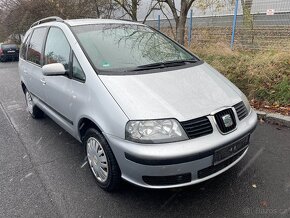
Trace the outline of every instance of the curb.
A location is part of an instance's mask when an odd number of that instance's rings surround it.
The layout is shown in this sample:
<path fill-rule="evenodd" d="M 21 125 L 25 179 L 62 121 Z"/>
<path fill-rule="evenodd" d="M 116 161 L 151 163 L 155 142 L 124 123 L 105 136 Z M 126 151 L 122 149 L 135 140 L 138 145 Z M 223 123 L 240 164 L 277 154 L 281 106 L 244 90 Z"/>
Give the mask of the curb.
<path fill-rule="evenodd" d="M 276 113 L 267 113 L 263 111 L 261 111 L 255 110 L 255 111 L 257 114 L 259 120 L 262 120 L 269 123 L 287 127 L 290 128 L 290 116 L 287 116 Z"/>

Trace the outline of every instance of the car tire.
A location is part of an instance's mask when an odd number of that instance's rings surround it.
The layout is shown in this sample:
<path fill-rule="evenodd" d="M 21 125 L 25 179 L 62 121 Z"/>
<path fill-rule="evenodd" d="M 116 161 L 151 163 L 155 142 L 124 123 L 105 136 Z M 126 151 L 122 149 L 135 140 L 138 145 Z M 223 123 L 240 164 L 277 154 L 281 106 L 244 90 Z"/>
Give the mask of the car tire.
<path fill-rule="evenodd" d="M 27 110 L 31 116 L 32 118 L 36 119 L 40 119 L 44 117 L 44 112 L 35 105 L 31 96 L 30 92 L 27 90 L 25 90 L 25 95 Z"/>
<path fill-rule="evenodd" d="M 121 180 L 121 172 L 117 162 L 113 153 L 109 145 L 104 137 L 100 132 L 93 128 L 91 128 L 86 131 L 84 138 L 83 143 L 86 149 L 87 158 L 89 167 L 95 178 L 97 183 L 100 187 L 106 191 L 111 192 L 115 190 L 120 186 Z"/>

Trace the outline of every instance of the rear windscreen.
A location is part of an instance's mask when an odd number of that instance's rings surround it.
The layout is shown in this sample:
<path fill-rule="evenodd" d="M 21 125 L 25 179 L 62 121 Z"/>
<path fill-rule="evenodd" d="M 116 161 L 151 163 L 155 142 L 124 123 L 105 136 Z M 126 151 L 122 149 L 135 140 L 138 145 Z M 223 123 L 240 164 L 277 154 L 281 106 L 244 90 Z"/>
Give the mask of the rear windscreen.
<path fill-rule="evenodd" d="M 17 49 L 17 45 L 13 44 L 3 44 L 2 47 L 2 49 Z"/>

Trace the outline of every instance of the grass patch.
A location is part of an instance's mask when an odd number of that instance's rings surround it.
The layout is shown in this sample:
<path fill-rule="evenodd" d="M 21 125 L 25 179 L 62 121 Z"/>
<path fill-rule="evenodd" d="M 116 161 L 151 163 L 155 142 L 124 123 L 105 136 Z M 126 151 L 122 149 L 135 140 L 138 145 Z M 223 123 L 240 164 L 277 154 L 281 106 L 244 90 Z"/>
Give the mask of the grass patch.
<path fill-rule="evenodd" d="M 207 45 L 201 44 L 190 47 L 191 51 L 196 54 L 223 74 L 234 83 L 247 95 L 250 100 L 261 101 L 265 102 L 267 104 L 272 104 L 283 106 L 290 106 L 290 53 L 285 51 L 277 51 L 271 50 L 267 51 L 237 50 L 232 51 L 227 45 L 220 43 Z"/>

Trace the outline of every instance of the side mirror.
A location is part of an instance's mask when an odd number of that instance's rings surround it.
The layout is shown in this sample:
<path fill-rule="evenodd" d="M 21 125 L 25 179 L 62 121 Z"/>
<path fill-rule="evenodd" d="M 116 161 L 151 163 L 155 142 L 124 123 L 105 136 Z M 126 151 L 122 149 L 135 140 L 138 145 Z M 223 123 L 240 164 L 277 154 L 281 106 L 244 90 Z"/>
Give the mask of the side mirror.
<path fill-rule="evenodd" d="M 45 65 L 42 67 L 42 71 L 43 75 L 48 76 L 58 76 L 65 75 L 66 73 L 66 71 L 64 65 L 60 63 L 52 63 L 54 64 L 49 64 Z"/>

